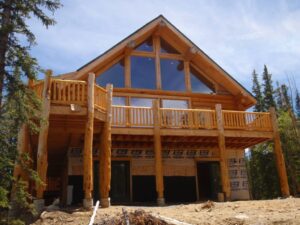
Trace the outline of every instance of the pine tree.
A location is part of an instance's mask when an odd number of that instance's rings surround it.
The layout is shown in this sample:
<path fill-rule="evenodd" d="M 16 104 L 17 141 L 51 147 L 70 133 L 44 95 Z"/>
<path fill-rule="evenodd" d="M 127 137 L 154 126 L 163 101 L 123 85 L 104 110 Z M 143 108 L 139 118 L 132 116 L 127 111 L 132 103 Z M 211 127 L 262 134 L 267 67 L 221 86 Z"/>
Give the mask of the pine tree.
<path fill-rule="evenodd" d="M 261 90 L 261 86 L 258 80 L 258 78 L 257 74 L 255 70 L 253 70 L 252 77 L 253 84 L 252 87 L 252 92 L 257 101 L 257 102 L 254 108 L 254 111 L 259 112 L 263 111 L 264 109 L 263 102 L 263 98 Z"/>
<path fill-rule="evenodd" d="M 296 103 L 295 106 L 296 114 L 299 121 L 300 118 L 300 97 L 298 89 L 296 89 L 296 93 L 295 102 Z"/>
<path fill-rule="evenodd" d="M 0 3 L 0 178 L 0 205 L 1 219 L 0 223 L 21 223 L 21 221 L 11 221 L 15 219 L 1 214 L 14 206 L 22 210 L 16 218 L 19 218 L 32 210 L 31 206 L 27 201 L 30 196 L 26 191 L 23 180 L 14 180 L 13 170 L 17 162 L 32 176 L 37 176 L 27 166 L 30 159 L 27 155 L 18 155 L 17 148 L 17 135 L 20 128 L 25 123 L 32 131 L 38 129 L 39 113 L 39 109 L 40 103 L 35 94 L 24 84 L 24 80 L 29 79 L 35 79 L 40 69 L 38 65 L 37 60 L 30 55 L 30 49 L 35 43 L 35 36 L 30 30 L 27 24 L 28 20 L 33 16 L 39 20 L 47 27 L 56 23 L 53 19 L 47 16 L 49 10 L 52 14 L 60 5 L 59 0 L 1 0 Z M 15 188 L 15 194 L 10 203 L 9 199 L 9 194 L 13 185 Z"/>
<path fill-rule="evenodd" d="M 264 69 L 262 77 L 263 81 L 263 85 L 264 105 L 264 111 L 268 111 L 270 107 L 276 107 L 276 104 L 274 98 L 274 92 L 272 79 L 272 75 L 269 73 L 266 65 L 264 65 Z"/>

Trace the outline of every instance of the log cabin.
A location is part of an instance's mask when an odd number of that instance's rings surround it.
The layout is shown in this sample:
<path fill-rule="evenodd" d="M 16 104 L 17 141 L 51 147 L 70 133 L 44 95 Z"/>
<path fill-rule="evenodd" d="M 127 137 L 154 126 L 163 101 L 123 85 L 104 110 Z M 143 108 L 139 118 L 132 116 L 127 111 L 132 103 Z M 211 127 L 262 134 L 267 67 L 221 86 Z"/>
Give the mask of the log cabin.
<path fill-rule="evenodd" d="M 29 84 L 42 100 L 42 116 L 48 122 L 42 124 L 38 135 L 30 134 L 26 126 L 22 127 L 19 134 L 19 152 L 29 152 L 34 160 L 34 165 L 43 183 L 30 185 L 36 199 L 47 203 L 58 196 L 63 204 L 82 204 L 89 209 L 95 200 L 100 200 L 101 207 L 107 207 L 112 203 L 148 203 L 155 202 L 159 205 L 175 202 L 190 202 L 210 199 L 215 200 L 237 200 L 250 198 L 244 156 L 245 149 L 265 141 L 274 141 L 274 148 L 282 195 L 289 196 L 289 189 L 284 160 L 280 143 L 276 115 L 274 108 L 267 112 L 252 112 L 246 111 L 257 102 L 255 98 L 240 84 L 165 18 L 159 16 L 99 56 L 73 72 L 52 77 L 50 70 L 46 74 L 45 79 Z M 16 175 L 26 177 L 20 170 Z"/>

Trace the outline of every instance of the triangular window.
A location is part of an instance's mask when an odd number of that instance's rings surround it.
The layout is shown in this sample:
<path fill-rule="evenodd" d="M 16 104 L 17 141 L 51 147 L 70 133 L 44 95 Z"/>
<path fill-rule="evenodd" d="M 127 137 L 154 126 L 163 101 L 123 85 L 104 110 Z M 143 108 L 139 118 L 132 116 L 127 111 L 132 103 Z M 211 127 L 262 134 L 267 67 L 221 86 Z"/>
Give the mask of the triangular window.
<path fill-rule="evenodd" d="M 214 93 L 213 89 L 213 85 L 202 76 L 201 75 L 192 65 L 190 68 L 190 72 L 191 86 L 192 92 L 203 93 L 208 93 L 206 94 L 213 93 Z"/>
<path fill-rule="evenodd" d="M 153 40 L 151 36 L 150 38 L 149 38 L 145 41 L 138 45 L 135 49 L 135 50 L 140 51 L 153 52 Z"/>
<path fill-rule="evenodd" d="M 172 46 L 164 40 L 165 39 L 160 38 L 160 45 L 161 49 L 160 52 L 163 53 L 179 54 L 179 52 Z"/>
<path fill-rule="evenodd" d="M 124 58 L 117 63 L 112 66 L 108 69 L 99 75 L 97 76 L 96 81 L 97 84 L 103 87 L 105 87 L 107 83 L 113 84 L 113 87 L 116 88 L 124 88 L 125 86 L 124 66 Z"/>

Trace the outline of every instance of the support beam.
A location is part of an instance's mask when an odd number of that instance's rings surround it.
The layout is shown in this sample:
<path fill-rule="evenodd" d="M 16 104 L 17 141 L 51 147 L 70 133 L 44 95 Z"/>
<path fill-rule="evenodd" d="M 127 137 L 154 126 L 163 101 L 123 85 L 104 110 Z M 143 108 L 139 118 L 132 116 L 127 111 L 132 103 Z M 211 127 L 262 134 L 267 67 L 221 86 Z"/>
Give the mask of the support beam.
<path fill-rule="evenodd" d="M 90 209 L 93 205 L 92 197 L 93 183 L 93 159 L 92 154 L 93 144 L 94 122 L 94 90 L 95 74 L 93 73 L 89 73 L 88 77 L 87 90 L 87 106 L 88 110 L 87 115 L 87 120 L 85 130 L 84 146 L 83 157 L 83 180 L 84 198 L 83 202 L 84 208 Z"/>
<path fill-rule="evenodd" d="M 164 192 L 163 169 L 162 160 L 162 149 L 161 144 L 160 127 L 160 123 L 159 108 L 160 108 L 159 104 L 159 100 L 153 100 L 153 107 L 154 127 L 154 142 L 155 162 L 155 168 L 156 182 L 157 200 L 157 204 L 160 205 L 165 205 Z"/>
<path fill-rule="evenodd" d="M 100 190 L 100 203 L 102 208 L 106 208 L 110 206 L 110 200 L 109 196 L 111 177 L 111 134 L 112 112 L 112 98 L 113 86 L 114 85 L 108 84 L 106 88 L 107 92 L 107 112 L 106 119 L 100 138 L 100 150 L 99 157 L 100 165 L 99 163 L 100 184 L 99 182 Z"/>
<path fill-rule="evenodd" d="M 277 118 L 275 109 L 273 108 L 274 107 L 270 108 L 270 113 L 272 122 L 273 130 L 274 150 L 275 159 L 279 177 L 280 185 L 281 192 L 283 197 L 287 197 L 290 195 L 289 188 L 288 180 L 286 170 L 285 162 L 284 157 L 282 151 L 281 143 L 280 138 L 277 121 Z"/>
<path fill-rule="evenodd" d="M 42 96 L 42 117 L 45 122 L 42 123 L 40 129 L 38 141 L 37 160 L 37 172 L 39 176 L 40 180 L 44 183 L 37 183 L 36 185 L 37 193 L 36 195 L 37 199 L 43 199 L 43 195 L 46 188 L 47 171 L 48 163 L 48 151 L 47 147 L 48 143 L 49 118 L 50 109 L 51 93 L 50 94 L 51 88 L 51 78 L 52 72 L 51 70 L 47 70 L 45 75 L 46 75 L 44 82 L 44 84 Z"/>
<path fill-rule="evenodd" d="M 220 158 L 221 181 L 222 183 L 222 191 L 225 195 L 225 199 L 230 201 L 231 195 L 228 167 L 226 149 L 225 143 L 224 128 L 223 123 L 222 108 L 220 104 L 216 104 L 216 117 L 217 121 L 218 137 L 218 142 Z"/>

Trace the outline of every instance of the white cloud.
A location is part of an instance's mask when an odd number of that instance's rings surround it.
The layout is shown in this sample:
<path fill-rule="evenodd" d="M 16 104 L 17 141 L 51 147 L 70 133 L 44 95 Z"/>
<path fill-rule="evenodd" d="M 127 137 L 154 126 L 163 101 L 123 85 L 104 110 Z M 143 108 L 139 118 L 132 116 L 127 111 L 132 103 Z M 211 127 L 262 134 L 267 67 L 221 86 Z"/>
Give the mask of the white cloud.
<path fill-rule="evenodd" d="M 220 0 L 206 1 L 188 0 L 190 1 L 170 0 L 162 1 L 158 0 L 146 1 L 133 0 L 129 1 L 119 0 L 112 1 L 86 0 L 76 0 L 62 2 L 65 6 L 55 14 L 57 25 L 46 30 L 34 20 L 31 21 L 31 27 L 37 35 L 38 46 L 33 50 L 33 54 L 37 57 L 43 67 L 49 67 L 58 73 L 69 72 L 78 68 L 111 47 L 125 37 L 161 13 L 169 20 L 235 78 L 250 89 L 251 73 L 253 68 L 262 73 L 263 65 L 267 64 L 275 79 L 284 81 L 286 74 L 294 74 L 299 87 L 300 81 L 300 62 L 300 5 L 290 1 L 279 0 L 273 1 L 248 0 L 240 1 L 229 0 L 225 1 Z"/>

